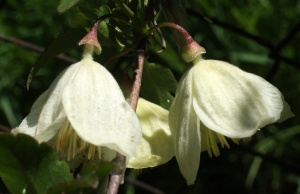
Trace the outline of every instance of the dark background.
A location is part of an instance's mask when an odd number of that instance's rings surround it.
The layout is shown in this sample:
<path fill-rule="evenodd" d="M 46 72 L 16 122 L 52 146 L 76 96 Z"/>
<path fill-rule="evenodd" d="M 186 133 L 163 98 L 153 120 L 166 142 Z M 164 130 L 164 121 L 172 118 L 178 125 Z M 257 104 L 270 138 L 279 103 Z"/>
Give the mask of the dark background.
<path fill-rule="evenodd" d="M 185 181 L 179 171 L 175 158 L 168 163 L 152 169 L 145 169 L 140 176 L 133 170 L 127 170 L 125 184 L 121 186 L 120 193 L 154 193 L 153 188 L 147 189 L 144 185 L 139 186 L 140 182 L 134 181 L 135 179 L 156 188 L 165 193 L 252 193 L 300 193 L 300 143 L 299 139 L 300 129 L 299 121 L 300 67 L 300 32 L 300 1 L 293 0 L 287 1 L 282 0 L 274 1 L 258 0 L 236 1 L 201 0 L 196 2 L 196 6 L 187 1 L 187 17 L 189 31 L 196 41 L 200 43 L 206 50 L 205 58 L 227 61 L 238 66 L 242 69 L 265 78 L 280 90 L 296 116 L 283 123 L 270 125 L 262 129 L 252 137 L 250 141 L 241 141 L 239 146 L 230 142 L 231 149 L 221 149 L 221 156 L 210 158 L 206 152 L 201 153 L 201 163 L 196 182 L 193 186 L 186 186 Z M 66 61 L 54 59 L 42 67 L 32 81 L 29 92 L 25 87 L 27 77 L 30 69 L 38 58 L 39 53 L 15 44 L 16 41 L 8 41 L 3 38 L 12 37 L 28 42 L 41 47 L 46 47 L 59 34 L 67 29 L 76 27 L 71 24 L 72 9 L 60 15 L 56 11 L 58 1 L 52 1 L 30 0 L 26 1 L 15 0 L 1 1 L 0 3 L 0 33 L 2 37 L 0 41 L 0 124 L 2 131 L 11 128 L 16 127 L 29 112 L 34 101 L 51 83 L 58 73 L 71 64 Z M 185 70 L 185 65 L 178 63 L 173 63 L 174 58 L 177 59 L 176 48 L 171 52 L 172 46 L 168 46 L 166 52 L 159 55 L 163 65 L 171 68 L 177 80 Z M 79 61 L 81 54 L 81 48 L 64 53 Z M 102 3 L 98 2 L 88 5 L 86 1 L 81 1 L 78 5 L 88 8 Z M 198 12 L 200 11 L 214 22 L 209 24 Z M 164 33 L 169 33 L 168 29 L 164 29 Z M 168 39 L 170 45 L 176 45 Z M 164 21 L 162 13 L 160 17 Z"/>

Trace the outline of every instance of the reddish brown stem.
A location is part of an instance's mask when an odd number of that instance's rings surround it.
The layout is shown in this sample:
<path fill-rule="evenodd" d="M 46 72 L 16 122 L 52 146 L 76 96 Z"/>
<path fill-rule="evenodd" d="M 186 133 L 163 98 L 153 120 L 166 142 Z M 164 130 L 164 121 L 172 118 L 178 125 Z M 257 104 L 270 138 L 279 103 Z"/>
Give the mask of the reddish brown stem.
<path fill-rule="evenodd" d="M 125 165 L 126 157 L 117 152 L 116 157 L 113 162 L 118 164 L 118 167 L 114 169 L 111 173 L 111 176 L 108 187 L 108 191 L 107 194 L 117 194 L 118 192 L 119 186 L 122 182 L 123 170 L 125 170 Z"/>
<path fill-rule="evenodd" d="M 130 96 L 129 101 L 129 103 L 133 110 L 136 111 L 138 101 L 140 90 L 141 83 L 142 79 L 142 75 L 144 62 L 145 54 L 144 50 L 141 49 L 137 51 L 137 57 L 136 61 L 137 67 L 135 71 L 135 80 L 132 87 Z"/>
<path fill-rule="evenodd" d="M 137 57 L 136 61 L 137 67 L 135 71 L 135 78 L 131 91 L 129 101 L 129 103 L 133 110 L 136 111 L 140 90 L 140 89 L 142 78 L 143 67 L 144 63 L 145 53 L 144 49 L 139 49 L 137 52 Z M 117 194 L 119 187 L 120 183 L 122 182 L 123 170 L 125 170 L 125 165 L 126 157 L 122 155 L 119 153 L 117 153 L 116 157 L 114 160 L 115 163 L 119 164 L 118 167 L 111 172 L 111 176 L 110 181 L 108 187 L 108 194 Z"/>
<path fill-rule="evenodd" d="M 11 129 L 8 127 L 4 125 L 0 124 L 0 131 L 7 133 L 10 133 Z"/>
<path fill-rule="evenodd" d="M 177 24 L 169 22 L 162 22 L 164 23 L 160 23 L 149 29 L 148 32 L 149 34 L 158 29 L 162 27 L 169 27 L 173 28 L 177 30 L 182 34 L 186 41 L 186 45 L 188 45 L 193 42 L 194 42 L 194 39 L 192 37 L 184 28 Z"/>
<path fill-rule="evenodd" d="M 44 48 L 31 43 L 15 38 L 7 35 L 1 34 L 0 35 L 0 39 L 5 41 L 10 42 L 14 44 L 22 47 L 33 51 L 39 53 L 41 53 L 46 49 Z M 67 56 L 59 55 L 55 57 L 58 59 L 70 63 L 75 63 L 78 61 L 75 59 Z"/>

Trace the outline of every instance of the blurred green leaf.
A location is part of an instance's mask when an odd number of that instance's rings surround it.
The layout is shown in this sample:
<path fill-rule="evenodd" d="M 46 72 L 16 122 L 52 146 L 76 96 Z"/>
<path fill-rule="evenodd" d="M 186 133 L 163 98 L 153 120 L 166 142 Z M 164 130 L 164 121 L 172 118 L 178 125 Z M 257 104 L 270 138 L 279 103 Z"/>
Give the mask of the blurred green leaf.
<path fill-rule="evenodd" d="M 79 10 L 83 15 L 92 20 L 95 20 L 96 21 L 98 17 L 97 16 L 96 14 L 89 10 L 82 7 L 78 7 Z"/>
<path fill-rule="evenodd" d="M 0 99 L 0 107 L 4 113 L 11 127 L 12 126 L 17 126 L 18 124 L 17 118 L 21 116 L 20 115 L 14 111 L 11 100 L 8 96 L 4 95 L 2 95 L 2 97 Z"/>
<path fill-rule="evenodd" d="M 79 0 L 61 0 L 57 8 L 58 13 L 60 13 L 60 14 L 64 12 L 76 4 Z"/>
<path fill-rule="evenodd" d="M 170 21 L 166 18 L 175 17 L 174 22 L 184 27 L 200 45 L 205 48 L 207 52 L 203 57 L 209 59 L 223 60 L 238 66 L 242 69 L 252 73 L 264 76 L 273 71 L 274 75 L 270 80 L 281 92 L 296 116 L 280 124 L 273 124 L 265 127 L 253 137 L 248 146 L 262 154 L 293 164 L 298 164 L 300 160 L 300 154 L 299 127 L 292 130 L 288 130 L 291 126 L 299 125 L 300 116 L 299 101 L 300 90 L 299 55 L 299 47 L 300 35 L 298 27 L 300 10 L 300 1 L 220 1 L 216 0 L 204 1 L 166 0 L 162 1 L 148 1 L 148 4 L 156 5 L 157 14 L 155 18 L 158 23 Z M 237 150 L 234 145 L 230 150 L 223 149 L 220 157 L 210 159 L 206 153 L 201 153 L 201 163 L 198 173 L 197 180 L 193 186 L 182 189 L 182 193 L 300 193 L 299 178 L 299 173 L 293 173 L 293 168 L 298 165 L 292 165 L 289 172 L 285 167 L 264 159 L 261 163 L 248 153 Z M 8 126 L 15 122 L 19 123 L 28 112 L 32 104 L 42 91 L 50 85 L 54 77 L 65 67 L 66 63 L 59 60 L 51 60 L 56 66 L 43 66 L 36 75 L 35 82 L 31 83 L 31 91 L 27 92 L 24 88 L 25 78 L 28 74 L 28 69 L 37 61 L 38 53 L 11 43 L 1 40 L 0 53 L 0 97 L 2 104 L 0 108 L 0 124 Z M 59 1 L 46 1 L 36 0 L 22 1 L 22 7 L 18 0 L 9 0 L 1 10 L 0 17 L 0 33 L 44 47 L 58 34 L 73 27 L 70 21 L 74 8 L 61 15 L 57 14 L 56 8 Z M 157 41 L 147 40 L 152 44 L 148 47 L 149 55 L 148 62 L 154 63 L 170 68 L 177 80 L 190 65 L 180 61 L 181 47 L 177 48 L 175 43 L 178 39 L 170 36 L 171 32 L 169 28 L 160 28 L 167 42 L 167 49 L 159 55 L 155 52 L 161 49 L 161 40 L 154 32 Z M 152 169 L 146 169 L 136 178 L 158 188 L 167 193 L 174 193 L 174 185 L 181 185 L 185 181 L 180 172 L 175 159 L 165 164 Z M 100 42 L 103 47 L 103 51 L 100 56 L 94 56 L 97 61 L 102 62 L 112 55 L 124 49 L 121 44 L 126 46 L 132 44 L 139 32 L 132 29 L 132 22 L 128 25 L 114 19 L 105 19 L 109 32 L 109 37 L 115 36 L 120 45 L 118 50 L 115 43 L 106 47 Z M 80 1 L 75 5 L 84 7 L 99 16 L 99 7 L 108 4 L 112 12 L 126 21 L 132 21 L 119 4 L 124 3 L 140 18 L 137 8 L 138 1 L 112 0 Z M 130 53 L 109 63 L 107 67 L 116 79 L 120 80 L 125 67 L 132 62 L 136 52 L 134 48 Z M 274 47 L 284 39 L 289 40 L 279 53 L 270 54 L 273 49 L 234 30 L 232 26 L 265 41 Z M 82 21 L 79 26 L 88 29 L 93 25 L 94 21 L 81 15 L 87 19 L 86 23 Z M 80 59 L 80 49 L 75 49 L 65 54 Z M 281 61 L 278 68 L 273 64 L 282 57 L 295 62 Z M 177 6 L 183 6 L 184 2 L 188 9 L 183 8 L 179 13 L 181 17 L 176 17 Z M 145 193 L 144 188 L 134 187 L 134 193 Z M 206 18 L 200 14 L 196 15 L 190 11 L 199 12 L 199 7 Z M 0 193 L 8 193 L 1 185 L 0 179 Z M 159 3 L 170 3 L 164 9 Z M 153 6 L 147 6 L 147 12 L 152 10 Z M 213 23 L 207 22 L 207 18 L 213 19 Z M 146 17 L 150 22 L 154 18 L 150 17 Z M 170 17 L 162 16 L 169 12 Z M 129 187 L 126 181 L 123 188 Z M 147 85 L 143 84 L 144 90 L 147 90 Z M 295 28 L 294 35 L 290 33 Z M 185 12 L 187 21 L 183 21 L 185 17 Z M 101 33 L 97 33 L 101 39 Z M 151 26 L 151 22 L 146 24 Z"/>
<path fill-rule="evenodd" d="M 100 183 L 104 180 L 106 176 L 108 176 L 111 171 L 116 167 L 113 163 L 107 162 L 102 162 L 98 165 L 93 164 L 85 165 L 80 173 L 79 179 L 83 181 L 90 182 L 96 182 L 96 180 Z"/>
<path fill-rule="evenodd" d="M 256 64 L 261 65 L 266 65 L 272 63 L 270 62 L 274 62 L 267 56 L 268 55 L 255 53 L 249 52 L 244 52 L 234 51 L 229 54 L 231 55 L 236 55 L 237 60 L 239 60 L 239 63 L 243 63 L 243 62 Z"/>
<path fill-rule="evenodd" d="M 114 36 L 111 32 L 108 25 L 108 24 L 104 21 L 100 23 L 98 27 L 98 33 L 99 41 L 101 45 L 110 46 L 115 42 Z"/>
<path fill-rule="evenodd" d="M 104 189 L 107 187 L 102 187 L 106 183 L 102 184 L 106 177 L 108 177 L 110 172 L 115 168 L 115 165 L 111 163 L 107 162 L 102 162 L 98 165 L 92 164 L 88 164 L 84 166 L 79 175 L 77 175 L 77 180 L 73 180 L 72 182 L 64 183 L 58 183 L 51 187 L 47 193 L 48 194 L 55 194 L 60 193 L 71 194 L 80 193 L 89 194 L 93 194 L 102 189 L 103 188 Z"/>
<path fill-rule="evenodd" d="M 92 194 L 96 193 L 94 188 L 89 184 L 88 183 L 77 180 L 73 180 L 72 182 L 60 183 L 55 184 L 53 187 L 51 187 L 47 193 L 48 194 L 56 194 L 60 193 L 69 194 L 82 194 L 80 193 L 88 194 Z"/>
<path fill-rule="evenodd" d="M 278 147 L 287 143 L 290 143 L 291 141 L 295 136 L 300 134 L 300 125 L 295 125 L 295 126 L 285 129 L 274 134 L 273 135 L 263 139 L 256 144 L 255 148 L 261 153 L 266 153 L 273 150 L 277 147 Z"/>
<path fill-rule="evenodd" d="M 112 12 L 109 6 L 105 5 L 102 6 L 98 9 L 94 10 L 95 14 L 97 14 L 98 17 L 100 17 L 107 14 L 111 14 Z"/>
<path fill-rule="evenodd" d="M 141 93 L 142 97 L 148 100 L 161 106 L 166 109 L 170 109 L 169 108 L 174 98 L 171 94 L 171 93 L 175 94 L 176 89 L 177 85 L 177 82 L 172 73 L 169 69 L 159 65 L 152 63 L 148 63 L 146 62 L 144 66 L 142 83 L 141 88 Z"/>
<path fill-rule="evenodd" d="M 66 181 L 71 181 L 72 177 L 69 171 L 68 165 L 64 162 L 59 161 L 54 151 L 46 143 L 38 144 L 38 142 L 31 137 L 23 134 L 19 134 L 15 136 L 11 134 L 0 134 L 0 176 L 10 192 L 11 193 L 21 193 L 26 190 L 26 193 L 35 194 L 45 193 L 48 188 L 55 183 Z"/>
<path fill-rule="evenodd" d="M 72 20 L 71 19 L 72 24 L 76 25 L 85 26 L 92 26 L 92 22 L 83 14 L 81 13 L 77 13 L 73 15 Z"/>
<path fill-rule="evenodd" d="M 98 32 L 98 39 L 101 46 L 108 46 L 106 47 L 112 46 L 115 52 L 116 52 L 122 48 L 122 46 L 116 39 L 115 33 L 115 29 L 109 25 L 109 24 L 105 22 L 107 21 L 103 21 L 99 24 L 97 34 Z M 108 49 L 110 48 L 105 48 Z"/>
<path fill-rule="evenodd" d="M 34 66 L 31 70 L 27 80 L 27 88 L 29 88 L 29 85 L 32 79 L 32 78 L 41 67 L 43 65 L 51 58 L 52 58 L 62 53 L 72 49 L 78 46 L 78 42 L 85 36 L 86 32 L 84 29 L 79 28 L 75 28 L 64 32 L 61 34 L 55 39 L 53 41 L 43 52 L 40 56 L 40 57 L 36 62 Z"/>

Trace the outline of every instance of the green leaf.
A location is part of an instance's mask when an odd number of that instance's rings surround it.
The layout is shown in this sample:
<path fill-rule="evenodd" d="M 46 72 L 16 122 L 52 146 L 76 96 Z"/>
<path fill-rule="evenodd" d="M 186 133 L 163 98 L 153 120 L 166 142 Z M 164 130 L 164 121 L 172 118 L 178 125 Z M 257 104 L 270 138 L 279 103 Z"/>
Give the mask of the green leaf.
<path fill-rule="evenodd" d="M 89 165 L 84 165 L 78 177 L 79 180 L 90 184 L 92 186 L 96 184 L 97 184 L 98 180 L 98 178 L 96 174 L 96 166 L 91 164 L 87 164 Z"/>
<path fill-rule="evenodd" d="M 116 165 L 112 164 L 114 163 L 106 162 L 101 162 L 99 166 L 97 166 L 96 173 L 98 177 L 99 181 L 100 182 L 104 181 L 105 177 L 114 169 L 116 168 Z"/>
<path fill-rule="evenodd" d="M 123 6 L 122 5 L 123 9 L 124 10 L 126 10 L 124 12 L 130 17 L 128 18 L 135 19 L 135 14 L 126 4 L 122 4 Z"/>
<path fill-rule="evenodd" d="M 85 165 L 80 173 L 80 180 L 88 182 L 92 182 L 95 181 L 95 177 L 97 177 L 97 182 L 101 183 L 105 178 L 107 176 L 108 176 L 111 171 L 117 166 L 112 163 L 108 162 L 102 162 L 98 165 L 93 164 Z"/>
<path fill-rule="evenodd" d="M 262 65 L 264 66 L 269 64 L 273 62 L 273 60 L 269 58 L 267 54 L 255 53 L 247 52 L 233 51 L 235 52 L 231 52 L 230 55 L 232 57 L 236 57 L 240 64 L 241 63 L 253 63 L 258 65 Z"/>
<path fill-rule="evenodd" d="M 85 16 L 90 19 L 96 21 L 97 19 L 98 18 L 96 14 L 89 10 L 82 7 L 78 7 L 79 11 Z"/>
<path fill-rule="evenodd" d="M 77 193 L 92 194 L 96 193 L 95 190 L 99 191 L 99 189 L 104 188 L 105 190 L 106 184 L 102 184 L 106 177 L 108 177 L 109 173 L 116 167 L 114 164 L 107 162 L 102 162 L 98 165 L 92 164 L 88 164 L 84 166 L 80 173 L 77 177 L 77 180 L 73 180 L 72 182 L 66 183 L 59 183 L 50 188 L 47 194 L 54 194 L 58 193 L 73 194 Z"/>
<path fill-rule="evenodd" d="M 88 26 L 92 26 L 93 24 L 90 19 L 87 18 L 84 14 L 80 13 L 75 13 L 77 14 L 74 14 L 71 20 L 71 23 L 75 25 Z"/>
<path fill-rule="evenodd" d="M 105 5 L 103 5 L 98 9 L 94 10 L 95 14 L 97 14 L 98 17 L 100 17 L 107 14 L 111 14 L 112 12 L 109 6 Z"/>
<path fill-rule="evenodd" d="M 45 193 L 49 187 L 50 187 L 55 183 L 66 181 L 71 181 L 72 177 L 69 171 L 68 165 L 64 162 L 60 162 L 52 148 L 45 143 L 39 144 L 36 140 L 29 136 L 22 134 L 15 135 L 9 134 L 0 134 L 0 176 L 10 192 L 18 194 L 23 192 L 23 189 L 27 193 L 34 194 Z"/>
<path fill-rule="evenodd" d="M 112 46 L 116 48 L 120 49 L 120 45 L 119 44 L 116 40 L 115 35 L 114 28 L 113 28 L 110 26 L 104 21 L 103 21 L 99 24 L 98 28 L 98 32 L 97 30 L 98 35 L 97 35 L 99 43 L 102 45 L 100 46 L 106 46 L 110 47 Z M 114 51 L 117 52 L 117 50 Z"/>
<path fill-rule="evenodd" d="M 120 6 L 117 6 L 117 8 L 113 10 L 113 14 L 115 14 L 121 17 L 122 18 L 124 18 L 126 14 L 128 20 L 131 21 L 132 26 L 136 26 L 137 28 L 138 29 L 139 29 L 141 25 L 138 20 L 138 19 L 133 11 L 125 4 L 120 1 L 114 1 Z"/>
<path fill-rule="evenodd" d="M 68 194 L 78 194 L 82 193 L 87 194 L 91 194 L 96 193 L 94 188 L 89 184 L 88 183 L 77 180 L 73 180 L 72 182 L 66 183 L 58 183 L 51 187 L 47 193 L 48 194 L 57 194 L 61 193 Z"/>
<path fill-rule="evenodd" d="M 28 77 L 27 82 L 27 90 L 28 88 L 33 76 L 34 76 L 41 67 L 44 64 L 50 59 L 62 53 L 77 47 L 77 43 L 86 35 L 86 31 L 83 29 L 79 28 L 75 28 L 64 32 L 61 34 L 55 39 L 53 41 L 41 54 L 40 57 L 32 68 Z"/>
<path fill-rule="evenodd" d="M 142 83 L 141 88 L 141 93 L 142 97 L 148 100 L 161 106 L 166 109 L 170 109 L 169 108 L 174 98 L 171 94 L 171 93 L 175 94 L 176 89 L 177 85 L 177 82 L 172 73 L 169 69 L 159 65 L 152 63 L 148 63 L 146 62 L 144 66 Z"/>
<path fill-rule="evenodd" d="M 57 8 L 58 13 L 60 13 L 60 14 L 64 12 L 76 4 L 79 0 L 61 0 Z"/>

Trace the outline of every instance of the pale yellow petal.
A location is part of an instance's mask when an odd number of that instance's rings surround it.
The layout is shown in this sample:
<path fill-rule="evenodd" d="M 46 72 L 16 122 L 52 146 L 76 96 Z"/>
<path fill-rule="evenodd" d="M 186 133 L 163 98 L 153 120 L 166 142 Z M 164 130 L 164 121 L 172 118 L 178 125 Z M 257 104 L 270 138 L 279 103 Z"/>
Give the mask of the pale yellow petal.
<path fill-rule="evenodd" d="M 204 125 L 213 130 L 228 137 L 237 138 L 241 138 L 248 137 L 254 134 L 258 129 L 263 127 L 268 124 L 273 123 L 279 120 L 283 107 L 284 102 L 278 89 L 262 78 L 253 74 L 245 72 L 234 66 L 225 62 L 213 60 L 201 60 L 194 65 L 191 70 L 193 73 L 193 104 L 197 114 Z"/>
<path fill-rule="evenodd" d="M 143 99 L 139 98 L 137 109 L 136 113 L 141 123 L 143 136 L 141 142 L 135 150 L 134 155 L 131 157 L 127 166 L 129 168 L 141 169 L 142 168 L 154 167 L 165 163 L 171 159 L 174 155 L 174 151 L 173 146 L 171 133 L 168 124 L 168 111 L 157 105 Z"/>
<path fill-rule="evenodd" d="M 63 107 L 69 120 L 79 137 L 92 144 L 98 146 L 105 146 L 122 154 L 128 157 L 127 159 L 133 154 L 134 150 L 139 143 L 141 138 L 141 126 L 135 113 L 125 100 L 123 95 L 117 83 L 110 73 L 101 65 L 93 61 L 91 57 L 85 58 L 80 62 L 80 66 L 72 79 L 68 83 L 63 92 Z"/>
<path fill-rule="evenodd" d="M 192 89 L 192 78 L 189 70 L 182 77 L 177 89 L 176 96 L 170 108 L 169 113 L 169 125 L 172 133 L 176 159 L 179 165 L 179 169 L 187 181 L 187 184 L 190 185 L 194 183 L 196 177 L 200 162 L 200 153 L 201 149 L 200 138 L 200 123 L 194 110 L 192 102 L 193 102 Z"/>

